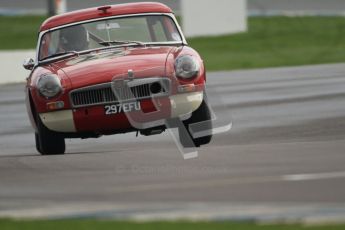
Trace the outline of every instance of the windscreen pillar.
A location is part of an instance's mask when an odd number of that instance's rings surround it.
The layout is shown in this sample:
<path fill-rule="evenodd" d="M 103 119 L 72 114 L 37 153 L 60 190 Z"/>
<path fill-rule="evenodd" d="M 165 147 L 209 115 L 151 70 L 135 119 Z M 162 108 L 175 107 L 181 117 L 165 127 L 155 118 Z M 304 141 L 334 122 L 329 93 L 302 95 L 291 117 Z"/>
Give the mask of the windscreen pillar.
<path fill-rule="evenodd" d="M 184 32 L 187 37 L 208 36 L 213 36 L 243 32 L 247 31 L 247 17 L 246 0 L 213 0 L 215 1 L 207 0 L 181 0 L 182 24 Z"/>

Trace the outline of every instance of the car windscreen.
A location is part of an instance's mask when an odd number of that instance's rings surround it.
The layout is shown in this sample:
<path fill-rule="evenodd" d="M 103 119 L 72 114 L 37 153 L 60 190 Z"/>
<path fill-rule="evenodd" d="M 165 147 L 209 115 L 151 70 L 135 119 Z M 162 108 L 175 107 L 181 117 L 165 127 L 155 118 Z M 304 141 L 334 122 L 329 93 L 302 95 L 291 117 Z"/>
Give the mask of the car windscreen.
<path fill-rule="evenodd" d="M 183 41 L 175 23 L 171 17 L 163 15 L 145 15 L 143 16 L 135 16 L 101 20 L 94 21 L 66 27 L 48 32 L 43 35 L 40 43 L 39 56 L 39 60 L 41 60 L 69 52 L 74 51 L 82 51 L 100 48 L 106 46 L 112 45 L 127 44 L 131 42 L 151 43 L 178 42 Z"/>

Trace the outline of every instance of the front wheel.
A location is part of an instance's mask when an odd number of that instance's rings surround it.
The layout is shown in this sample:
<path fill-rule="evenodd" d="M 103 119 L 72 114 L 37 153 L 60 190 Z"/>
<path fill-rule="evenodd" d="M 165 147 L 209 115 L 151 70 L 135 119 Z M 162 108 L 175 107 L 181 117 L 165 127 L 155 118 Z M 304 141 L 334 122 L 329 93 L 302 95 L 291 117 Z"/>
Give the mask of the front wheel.
<path fill-rule="evenodd" d="M 36 148 L 38 152 L 42 155 L 57 155 L 64 154 L 65 152 L 65 141 L 63 137 L 56 133 L 51 131 L 47 128 L 44 125 L 41 120 L 39 116 L 37 115 L 36 119 L 37 123 L 37 133 L 35 133 Z"/>
<path fill-rule="evenodd" d="M 207 104 L 205 99 L 197 110 L 193 112 L 191 117 L 183 122 L 184 126 L 179 128 L 179 136 L 182 146 L 187 148 L 192 147 L 199 147 L 203 145 L 209 144 L 212 138 L 212 128 L 211 113 Z M 197 132 L 203 136 L 193 137 L 193 136 L 197 135 Z M 193 143 L 190 142 L 191 139 Z"/>

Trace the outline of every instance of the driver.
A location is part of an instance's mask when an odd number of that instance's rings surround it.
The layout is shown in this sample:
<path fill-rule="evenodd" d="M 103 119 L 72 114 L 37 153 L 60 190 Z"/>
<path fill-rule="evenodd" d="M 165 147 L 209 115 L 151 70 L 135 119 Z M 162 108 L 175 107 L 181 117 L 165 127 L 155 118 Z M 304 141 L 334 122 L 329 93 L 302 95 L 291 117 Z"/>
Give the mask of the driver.
<path fill-rule="evenodd" d="M 80 25 L 76 25 L 78 26 L 73 26 L 65 28 L 60 31 L 60 49 L 66 52 L 71 51 L 82 51 L 88 49 L 89 44 L 88 33 L 86 29 L 82 26 Z"/>

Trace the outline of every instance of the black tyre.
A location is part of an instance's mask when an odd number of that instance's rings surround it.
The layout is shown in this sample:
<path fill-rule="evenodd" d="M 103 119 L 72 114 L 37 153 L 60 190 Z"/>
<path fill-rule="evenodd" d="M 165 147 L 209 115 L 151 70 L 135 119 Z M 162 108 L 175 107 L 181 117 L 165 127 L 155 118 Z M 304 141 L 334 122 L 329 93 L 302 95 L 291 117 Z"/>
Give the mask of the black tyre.
<path fill-rule="evenodd" d="M 190 147 L 199 147 L 203 145 L 209 144 L 212 138 L 212 127 L 211 114 L 207 104 L 204 99 L 202 103 L 200 106 L 197 110 L 193 112 L 191 117 L 183 122 L 184 126 L 185 126 L 185 130 L 181 130 L 181 128 L 179 128 L 179 135 L 182 146 L 187 148 Z M 194 139 L 192 133 L 196 132 L 207 134 L 201 137 L 195 138 Z M 189 126 L 195 124 L 198 123 L 197 127 L 195 126 Z M 193 143 L 190 142 L 191 139 Z"/>
<path fill-rule="evenodd" d="M 38 115 L 36 116 L 37 130 L 39 132 L 35 133 L 36 148 L 38 152 L 42 155 L 57 155 L 64 154 L 65 152 L 65 142 L 64 138 L 57 133 L 51 131 L 45 127 L 41 120 L 39 116 Z"/>
<path fill-rule="evenodd" d="M 36 148 L 39 153 L 41 153 L 41 148 L 40 143 L 39 136 L 36 132 L 35 134 L 35 138 Z"/>

